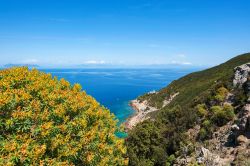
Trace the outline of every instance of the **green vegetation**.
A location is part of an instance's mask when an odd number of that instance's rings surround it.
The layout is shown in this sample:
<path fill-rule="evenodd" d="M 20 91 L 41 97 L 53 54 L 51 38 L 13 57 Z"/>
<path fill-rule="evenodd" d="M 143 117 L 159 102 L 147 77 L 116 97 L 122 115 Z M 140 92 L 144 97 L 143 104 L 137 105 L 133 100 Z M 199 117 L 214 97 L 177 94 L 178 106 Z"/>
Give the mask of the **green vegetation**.
<path fill-rule="evenodd" d="M 207 112 L 206 105 L 204 104 L 199 104 L 195 107 L 196 113 L 199 115 L 197 116 L 204 117 L 208 115 L 208 110 Z"/>
<path fill-rule="evenodd" d="M 0 165 L 126 165 L 127 161 L 124 157 L 126 151 L 123 139 L 118 139 L 115 135 L 117 128 L 116 121 L 113 115 L 105 108 L 98 103 L 84 92 L 79 84 L 71 85 L 63 79 L 59 80 L 51 75 L 40 72 L 36 70 L 30 70 L 22 68 L 11 68 L 0 71 L 0 161 Z"/>
<path fill-rule="evenodd" d="M 225 87 L 221 87 L 216 90 L 216 95 L 214 97 L 215 100 L 219 102 L 220 102 L 224 101 L 226 97 L 229 92 L 228 91 Z"/>
<path fill-rule="evenodd" d="M 137 126 L 131 131 L 129 133 L 127 140 L 128 151 L 129 157 L 129 164 L 134 166 L 139 165 L 142 163 L 152 163 L 148 165 L 164 165 L 169 162 L 169 157 L 179 150 L 180 145 L 185 143 L 185 137 L 186 137 L 184 133 L 185 129 L 191 127 L 190 124 L 195 121 L 196 117 L 195 114 L 190 114 L 185 110 L 177 106 L 167 111 L 161 113 L 161 118 L 158 117 L 157 121 L 146 121 L 142 123 Z"/>
<path fill-rule="evenodd" d="M 214 123 L 215 123 L 219 126 L 221 126 L 225 124 L 230 120 L 232 120 L 234 116 L 234 108 L 230 105 L 227 104 L 222 107 L 220 106 L 214 106 L 211 108 L 212 114 L 213 114 L 211 119 L 212 119 Z"/>
<path fill-rule="evenodd" d="M 171 165 L 173 157 L 184 156 L 188 153 L 193 153 L 191 152 L 183 151 L 183 147 L 186 147 L 190 141 L 184 133 L 190 128 L 197 124 L 201 126 L 197 141 L 203 141 L 211 137 L 214 130 L 223 125 L 234 118 L 236 110 L 235 111 L 233 105 L 240 105 L 246 102 L 246 94 L 240 89 L 233 89 L 232 84 L 232 79 L 234 72 L 234 68 L 240 65 L 250 62 L 250 54 L 248 53 L 234 58 L 218 66 L 202 71 L 190 74 L 173 82 L 168 86 L 160 90 L 159 93 L 151 94 L 147 94 L 139 97 L 138 99 L 142 101 L 147 100 L 151 106 L 158 107 L 160 111 L 152 113 L 153 120 L 147 120 L 136 126 L 129 134 L 127 141 L 129 160 L 129 165 L 146 165 L 143 163 L 150 163 L 147 165 Z M 170 104 L 163 108 L 163 101 L 169 98 L 169 96 L 178 92 L 179 93 Z M 226 102 L 229 92 L 235 93 L 235 99 L 232 106 Z M 136 156 L 140 156 L 137 159 Z"/>
<path fill-rule="evenodd" d="M 209 111 L 209 115 L 208 113 L 207 116 L 203 117 L 201 125 L 201 129 L 199 133 L 199 138 L 200 140 L 204 140 L 208 138 L 211 138 L 213 132 L 215 128 L 226 124 L 228 121 L 233 120 L 233 119 L 235 115 L 234 111 L 234 107 L 229 104 L 223 104 L 225 105 L 221 106 L 216 105 L 211 107 Z"/>

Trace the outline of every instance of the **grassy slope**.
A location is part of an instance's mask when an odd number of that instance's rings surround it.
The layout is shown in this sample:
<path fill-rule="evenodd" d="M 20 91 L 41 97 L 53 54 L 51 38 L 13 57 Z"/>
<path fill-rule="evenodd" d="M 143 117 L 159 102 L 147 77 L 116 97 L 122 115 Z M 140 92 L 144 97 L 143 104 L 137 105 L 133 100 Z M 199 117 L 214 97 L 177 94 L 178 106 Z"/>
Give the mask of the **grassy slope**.
<path fill-rule="evenodd" d="M 164 99 L 168 98 L 169 95 L 174 93 L 179 92 L 179 95 L 164 109 L 171 108 L 177 104 L 183 107 L 189 107 L 193 105 L 197 100 L 201 100 L 207 96 L 206 94 L 210 93 L 210 90 L 214 89 L 214 87 L 222 83 L 227 85 L 230 81 L 229 87 L 231 84 L 231 79 L 233 75 L 233 69 L 238 66 L 246 63 L 250 62 L 250 53 L 246 53 L 238 56 L 222 64 L 206 70 L 192 73 L 177 80 L 172 82 L 169 86 L 160 90 L 158 94 L 147 94 L 138 98 L 142 100 L 147 99 L 151 105 L 155 106 L 159 108 L 161 107 Z"/>

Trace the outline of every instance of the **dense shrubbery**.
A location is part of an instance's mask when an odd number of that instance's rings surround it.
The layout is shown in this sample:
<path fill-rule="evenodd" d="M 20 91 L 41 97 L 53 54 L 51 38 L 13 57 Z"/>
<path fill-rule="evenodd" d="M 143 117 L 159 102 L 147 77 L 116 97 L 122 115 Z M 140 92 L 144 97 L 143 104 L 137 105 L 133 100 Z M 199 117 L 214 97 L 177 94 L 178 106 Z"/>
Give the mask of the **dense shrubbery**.
<path fill-rule="evenodd" d="M 221 126 L 227 123 L 228 121 L 233 119 L 234 115 L 234 109 L 231 105 L 227 104 L 226 103 L 223 107 L 219 106 L 213 106 L 211 109 L 211 110 L 213 113 L 212 118 L 213 122 L 219 126 Z"/>
<path fill-rule="evenodd" d="M 164 163 L 166 159 L 166 154 L 165 150 L 166 144 L 166 140 L 163 136 L 160 129 L 157 128 L 152 122 L 148 121 L 145 121 L 147 122 L 138 125 L 136 129 L 132 132 L 129 133 L 128 142 L 128 153 L 130 154 L 129 159 L 130 157 L 130 165 L 137 166 L 138 164 L 143 165 L 151 165 L 154 163 Z"/>
<path fill-rule="evenodd" d="M 196 113 L 197 111 L 198 116 L 202 117 L 206 117 L 208 114 L 208 112 L 205 104 L 198 104 L 195 108 Z"/>
<path fill-rule="evenodd" d="M 117 138 L 114 134 L 117 129 L 114 117 L 107 109 L 101 106 L 91 97 L 81 90 L 79 83 L 72 86 L 65 79 L 58 80 L 50 75 L 42 73 L 36 70 L 28 70 L 28 68 L 12 68 L 0 71 L 0 149 L 0 165 L 8 164 L 13 165 L 107 165 L 126 165 L 126 160 L 122 157 L 126 152 L 123 140 Z"/>
<path fill-rule="evenodd" d="M 193 122 L 195 122 L 196 114 L 189 114 L 188 111 L 177 106 L 172 109 L 167 111 L 162 111 L 157 119 L 159 121 L 146 121 L 138 125 L 134 130 L 130 131 L 127 140 L 129 159 L 129 163 L 134 166 L 141 165 L 168 165 L 173 163 L 175 151 L 176 152 L 180 150 L 181 144 L 185 144 L 186 140 L 184 133 L 185 129 L 190 127 Z"/>
<path fill-rule="evenodd" d="M 216 95 L 215 93 L 214 99 L 219 102 L 220 102 L 224 101 L 227 96 L 227 95 L 229 92 L 225 87 L 221 87 L 216 90 Z"/>
<path fill-rule="evenodd" d="M 233 106 L 229 105 L 230 104 L 226 104 L 223 106 L 213 106 L 211 107 L 209 116 L 207 116 L 204 118 L 202 124 L 201 122 L 201 127 L 202 127 L 199 133 L 199 138 L 202 140 L 209 138 L 211 138 L 213 132 L 215 128 L 226 124 L 229 121 L 233 119 L 235 115 Z"/>
<path fill-rule="evenodd" d="M 213 95 L 208 97 L 209 102 L 208 100 L 209 105 L 207 106 L 204 104 L 199 104 L 196 106 L 196 110 L 202 122 L 201 125 L 201 129 L 199 133 L 199 139 L 204 140 L 211 137 L 214 130 L 217 127 L 224 125 L 229 121 L 233 119 L 235 115 L 235 111 L 233 106 L 229 103 L 225 103 L 225 101 L 229 92 L 225 87 L 220 87 L 214 91 L 216 92 L 211 94 Z"/>

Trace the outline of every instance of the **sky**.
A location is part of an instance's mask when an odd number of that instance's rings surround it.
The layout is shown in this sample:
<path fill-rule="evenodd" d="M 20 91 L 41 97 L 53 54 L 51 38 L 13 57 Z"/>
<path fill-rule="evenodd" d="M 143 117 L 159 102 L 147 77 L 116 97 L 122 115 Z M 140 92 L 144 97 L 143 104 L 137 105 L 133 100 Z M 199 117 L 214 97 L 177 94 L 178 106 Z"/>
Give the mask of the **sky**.
<path fill-rule="evenodd" d="M 204 66 L 211 66 L 219 64 L 235 56 L 243 53 L 250 52 L 250 0 L 0 0 L 0 65 L 11 63 L 32 64 L 37 64 L 41 66 L 51 66 L 58 67 L 83 65 L 81 64 L 108 65 L 149 65 L 170 64 Z"/>

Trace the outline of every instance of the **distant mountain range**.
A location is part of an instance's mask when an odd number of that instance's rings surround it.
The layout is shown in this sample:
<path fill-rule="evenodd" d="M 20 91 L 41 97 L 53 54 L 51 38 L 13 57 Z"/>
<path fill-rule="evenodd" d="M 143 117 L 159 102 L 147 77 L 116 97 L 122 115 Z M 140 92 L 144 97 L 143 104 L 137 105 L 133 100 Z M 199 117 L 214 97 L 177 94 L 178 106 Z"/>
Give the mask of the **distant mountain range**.
<path fill-rule="evenodd" d="M 14 63 L 10 63 L 8 64 L 3 65 L 0 67 L 7 68 L 14 67 L 14 66 L 18 67 L 23 66 L 27 66 L 30 68 L 80 68 L 84 69 L 84 68 L 88 69 L 99 68 L 99 69 L 106 68 L 142 68 L 146 68 L 144 69 L 148 68 L 148 69 L 152 68 L 164 68 L 168 69 L 181 68 L 185 69 L 186 68 L 199 68 L 203 69 L 209 67 L 207 66 L 199 66 L 191 65 L 173 64 L 159 64 L 139 65 L 133 64 L 135 65 L 121 64 L 88 64 L 70 65 L 60 65 L 62 66 L 54 65 L 45 65 L 41 66 L 37 64 L 32 64 Z"/>
<path fill-rule="evenodd" d="M 14 67 L 16 66 L 17 67 L 25 66 L 32 67 L 39 68 L 40 66 L 36 64 L 6 64 L 2 66 L 5 68 Z"/>

